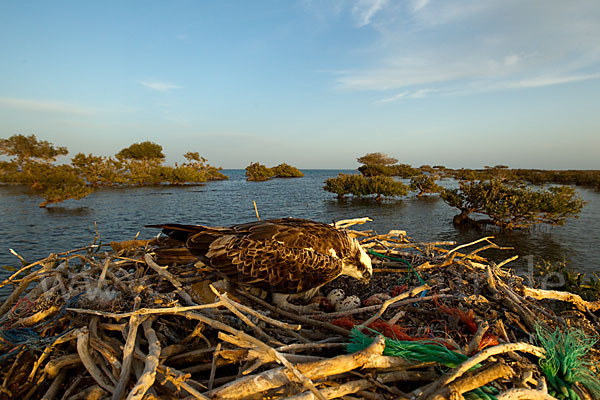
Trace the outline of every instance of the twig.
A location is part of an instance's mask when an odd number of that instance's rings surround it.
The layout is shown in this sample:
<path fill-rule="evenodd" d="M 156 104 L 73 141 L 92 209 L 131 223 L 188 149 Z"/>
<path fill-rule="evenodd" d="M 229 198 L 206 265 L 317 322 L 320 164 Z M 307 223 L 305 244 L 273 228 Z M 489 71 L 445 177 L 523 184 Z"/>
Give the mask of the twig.
<path fill-rule="evenodd" d="M 484 237 L 469 243 L 460 245 L 450 250 L 446 253 L 446 257 L 448 257 L 454 252 L 462 248 L 469 247 L 475 244 L 479 243 L 483 241 L 489 241 L 489 239 L 493 239 L 495 237 L 493 236 L 487 236 L 489 237 Z"/>
<path fill-rule="evenodd" d="M 94 379 L 99 386 L 111 393 L 115 393 L 115 387 L 107 381 L 104 374 L 95 363 L 89 351 L 89 332 L 87 327 L 81 327 L 77 334 L 77 351 L 82 362 L 86 369 Z"/>
<path fill-rule="evenodd" d="M 502 378 L 508 379 L 512 377 L 515 373 L 511 367 L 502 362 L 498 362 L 486 367 L 482 368 L 474 373 L 462 377 L 445 387 L 432 396 L 432 400 L 441 400 L 449 398 L 456 398 L 457 394 L 461 395 L 466 392 L 470 391 L 485 385 L 497 379 Z"/>
<path fill-rule="evenodd" d="M 226 293 L 222 294 L 217 290 L 215 289 L 213 285 L 209 285 L 211 290 L 222 302 L 225 307 L 229 309 L 232 313 L 238 317 L 259 335 L 267 339 L 271 342 L 277 345 L 281 345 L 284 344 L 269 335 L 265 332 L 259 327 L 251 321 L 240 311 L 236 307 L 237 303 L 233 304 L 233 302 L 229 300 Z"/>
<path fill-rule="evenodd" d="M 585 312 L 587 310 L 594 312 L 600 309 L 600 300 L 592 302 L 584 300 L 579 295 L 568 292 L 551 290 L 537 289 L 524 286 L 523 289 L 523 295 L 531 297 L 537 300 L 543 300 L 550 299 L 572 303 L 579 311 Z"/>
<path fill-rule="evenodd" d="M 167 271 L 167 267 L 162 267 L 157 264 L 152 258 L 149 254 L 145 254 L 144 257 L 145 263 L 161 276 L 168 280 L 176 289 L 176 291 L 181 298 L 189 305 L 195 305 L 191 297 L 188 293 L 184 291 L 182 285 L 177 278 Z"/>
<path fill-rule="evenodd" d="M 220 352 L 222 343 L 218 343 L 214 352 L 213 351 L 213 356 L 210 374 L 209 378 L 208 389 L 209 391 L 213 389 L 214 382 L 217 364 L 216 362 Z"/>
<path fill-rule="evenodd" d="M 67 370 L 65 369 L 66 370 L 62 370 L 54 380 L 48 389 L 42 397 L 41 400 L 53 400 L 57 394 L 65 379 L 67 374 Z"/>
<path fill-rule="evenodd" d="M 556 400 L 554 397 L 542 391 L 534 389 L 514 388 L 515 389 L 510 389 L 496 396 L 496 400 Z"/>
<path fill-rule="evenodd" d="M 141 377 L 138 380 L 136 384 L 127 397 L 127 400 L 138 400 L 142 399 L 148 390 L 154 383 L 157 369 L 159 363 L 159 359 L 161 347 L 155 332 L 152 328 L 152 320 L 148 319 L 142 323 L 145 336 L 149 344 L 149 349 L 148 354 L 146 357 L 144 370 Z"/>
<path fill-rule="evenodd" d="M 134 350 L 138 327 L 142 323 L 145 318 L 145 316 L 131 315 L 128 327 L 129 331 L 125 345 L 123 349 L 123 358 L 121 371 L 117 386 L 112 392 L 113 393 L 112 400 L 121 400 L 124 396 L 126 387 L 129 381 Z"/>
<path fill-rule="evenodd" d="M 256 375 L 246 376 L 229 383 L 208 393 L 209 397 L 221 399 L 238 399 L 282 386 L 294 381 L 294 374 L 284 366 L 266 371 Z M 303 374 L 309 379 L 315 380 L 349 371 L 356 368 L 359 368 L 367 363 L 370 359 L 379 357 L 382 353 L 386 342 L 382 336 L 378 336 L 369 347 L 359 352 L 347 355 L 343 355 L 321 361 L 295 365 L 299 372 Z"/>
<path fill-rule="evenodd" d="M 142 308 L 138 310 L 122 313 L 115 313 L 96 310 L 75 308 L 67 308 L 67 311 L 76 313 L 89 314 L 112 318 L 118 321 L 124 318 L 135 316 L 144 316 L 160 314 L 177 314 L 204 309 L 217 308 L 223 305 L 220 301 L 214 303 L 189 306 L 183 306 L 160 308 Z"/>
<path fill-rule="evenodd" d="M 347 337 L 350 336 L 350 331 L 329 323 L 312 319 L 302 315 L 298 315 L 278 308 L 268 303 L 263 300 L 244 291 L 236 290 L 236 292 L 245 297 L 248 298 L 273 312 L 307 325 L 315 326 L 332 331 L 336 333 Z"/>
<path fill-rule="evenodd" d="M 412 297 L 422 292 L 431 288 L 432 287 L 426 284 L 421 286 L 414 288 L 409 291 L 402 293 L 399 295 L 385 301 L 380 307 L 379 311 L 374 315 L 364 322 L 360 324 L 360 327 L 369 326 L 373 322 L 380 318 L 390 305 L 399 301 L 407 298 Z"/>
<path fill-rule="evenodd" d="M 475 366 L 492 356 L 513 351 L 520 351 L 529 353 L 539 357 L 544 357 L 544 350 L 540 348 L 527 343 L 508 343 L 486 348 L 486 349 L 478 353 L 462 363 L 456 368 L 452 370 L 436 381 L 431 385 L 422 393 L 421 398 L 427 399 L 437 391 L 441 387 L 450 383 Z"/>
<path fill-rule="evenodd" d="M 361 379 L 352 381 L 321 390 L 325 397 L 329 399 L 342 397 L 348 394 L 356 393 L 362 390 L 373 387 L 373 381 L 370 379 Z M 384 383 L 388 383 L 398 381 L 426 381 L 435 379 L 438 375 L 433 372 L 401 371 L 382 373 L 377 378 L 377 382 Z M 286 398 L 286 400 L 312 400 L 315 398 L 309 391 L 298 395 Z"/>

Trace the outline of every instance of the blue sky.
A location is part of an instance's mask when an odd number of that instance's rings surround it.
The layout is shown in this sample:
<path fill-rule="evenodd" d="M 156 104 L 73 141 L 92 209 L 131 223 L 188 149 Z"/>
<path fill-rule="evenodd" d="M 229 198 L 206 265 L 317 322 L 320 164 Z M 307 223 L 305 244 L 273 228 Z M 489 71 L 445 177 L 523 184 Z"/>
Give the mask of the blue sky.
<path fill-rule="evenodd" d="M 17 133 L 31 134 L 69 148 L 71 157 L 79 152 L 110 156 L 134 142 L 150 140 L 163 145 L 168 162 L 180 161 L 186 151 L 198 151 L 214 165 L 241 169 L 254 160 L 271 166 L 285 161 L 301 168 L 356 168 L 356 157 L 380 150 L 406 163 L 472 167 L 500 164 L 519 167 L 600 169 L 600 1 L 428 0 L 171 1 L 4 1 L 0 2 L 0 138 Z"/>

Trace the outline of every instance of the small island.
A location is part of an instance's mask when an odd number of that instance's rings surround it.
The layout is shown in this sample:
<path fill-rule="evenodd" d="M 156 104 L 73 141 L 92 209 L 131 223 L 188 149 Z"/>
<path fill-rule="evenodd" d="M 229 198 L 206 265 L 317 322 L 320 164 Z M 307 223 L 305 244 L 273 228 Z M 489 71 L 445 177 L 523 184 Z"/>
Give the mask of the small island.
<path fill-rule="evenodd" d="M 163 165 L 165 158 L 161 145 L 148 141 L 133 144 L 120 150 L 114 157 L 109 157 L 78 153 L 71 160 L 71 164 L 54 165 L 57 158 L 68 154 L 68 147 L 56 147 L 50 142 L 37 139 L 35 135 L 26 136 L 18 134 L 6 139 L 0 139 L 0 155 L 8 156 L 10 161 L 0 161 L 0 183 L 26 186 L 44 199 L 40 207 L 70 199 L 80 199 L 93 192 L 96 188 L 104 186 L 117 187 L 124 187 L 158 185 L 179 185 L 198 184 L 214 180 L 224 180 L 229 178 L 221 173 L 221 169 L 210 165 L 207 160 L 196 152 L 188 152 L 183 156 L 187 161 L 180 165 L 168 166 Z"/>
<path fill-rule="evenodd" d="M 299 169 L 285 163 L 280 164 L 271 168 L 269 168 L 257 162 L 251 162 L 251 164 L 245 168 L 247 181 L 265 181 L 274 178 L 294 178 L 303 177 L 304 175 Z"/>

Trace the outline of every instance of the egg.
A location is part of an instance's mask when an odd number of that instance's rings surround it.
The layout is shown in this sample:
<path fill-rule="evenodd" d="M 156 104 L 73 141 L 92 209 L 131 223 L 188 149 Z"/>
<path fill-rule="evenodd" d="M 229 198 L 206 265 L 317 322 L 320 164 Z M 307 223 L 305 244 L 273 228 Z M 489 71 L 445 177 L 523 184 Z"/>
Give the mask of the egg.
<path fill-rule="evenodd" d="M 326 297 L 331 303 L 334 306 L 343 299 L 344 299 L 345 295 L 345 294 L 344 290 L 340 289 L 334 289 L 328 293 Z"/>
<path fill-rule="evenodd" d="M 354 295 L 346 297 L 342 300 L 337 302 L 335 305 L 335 311 L 343 311 L 352 310 L 357 308 L 361 306 L 361 301 L 359 297 Z"/>

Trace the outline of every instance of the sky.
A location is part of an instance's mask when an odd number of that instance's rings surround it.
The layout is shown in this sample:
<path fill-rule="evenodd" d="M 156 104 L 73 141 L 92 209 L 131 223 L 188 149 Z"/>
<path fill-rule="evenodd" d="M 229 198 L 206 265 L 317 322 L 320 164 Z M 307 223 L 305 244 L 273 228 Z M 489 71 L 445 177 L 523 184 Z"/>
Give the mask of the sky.
<path fill-rule="evenodd" d="M 383 152 L 411 165 L 443 165 L 454 168 L 503 164 L 515 168 L 600 169 L 600 3 L 596 0 L 404 0 L 172 1 L 27 1 L 5 0 L 0 2 L 0 138 L 25 133 L 70 149 L 69 157 L 79 152 L 110 156 L 133 143 L 149 140 L 162 145 L 168 163 L 183 161 L 184 152 L 197 151 L 217 167 L 243 168 L 253 161 L 271 166 L 285 162 L 301 168 L 357 168 L 356 158 L 369 152 Z"/>

